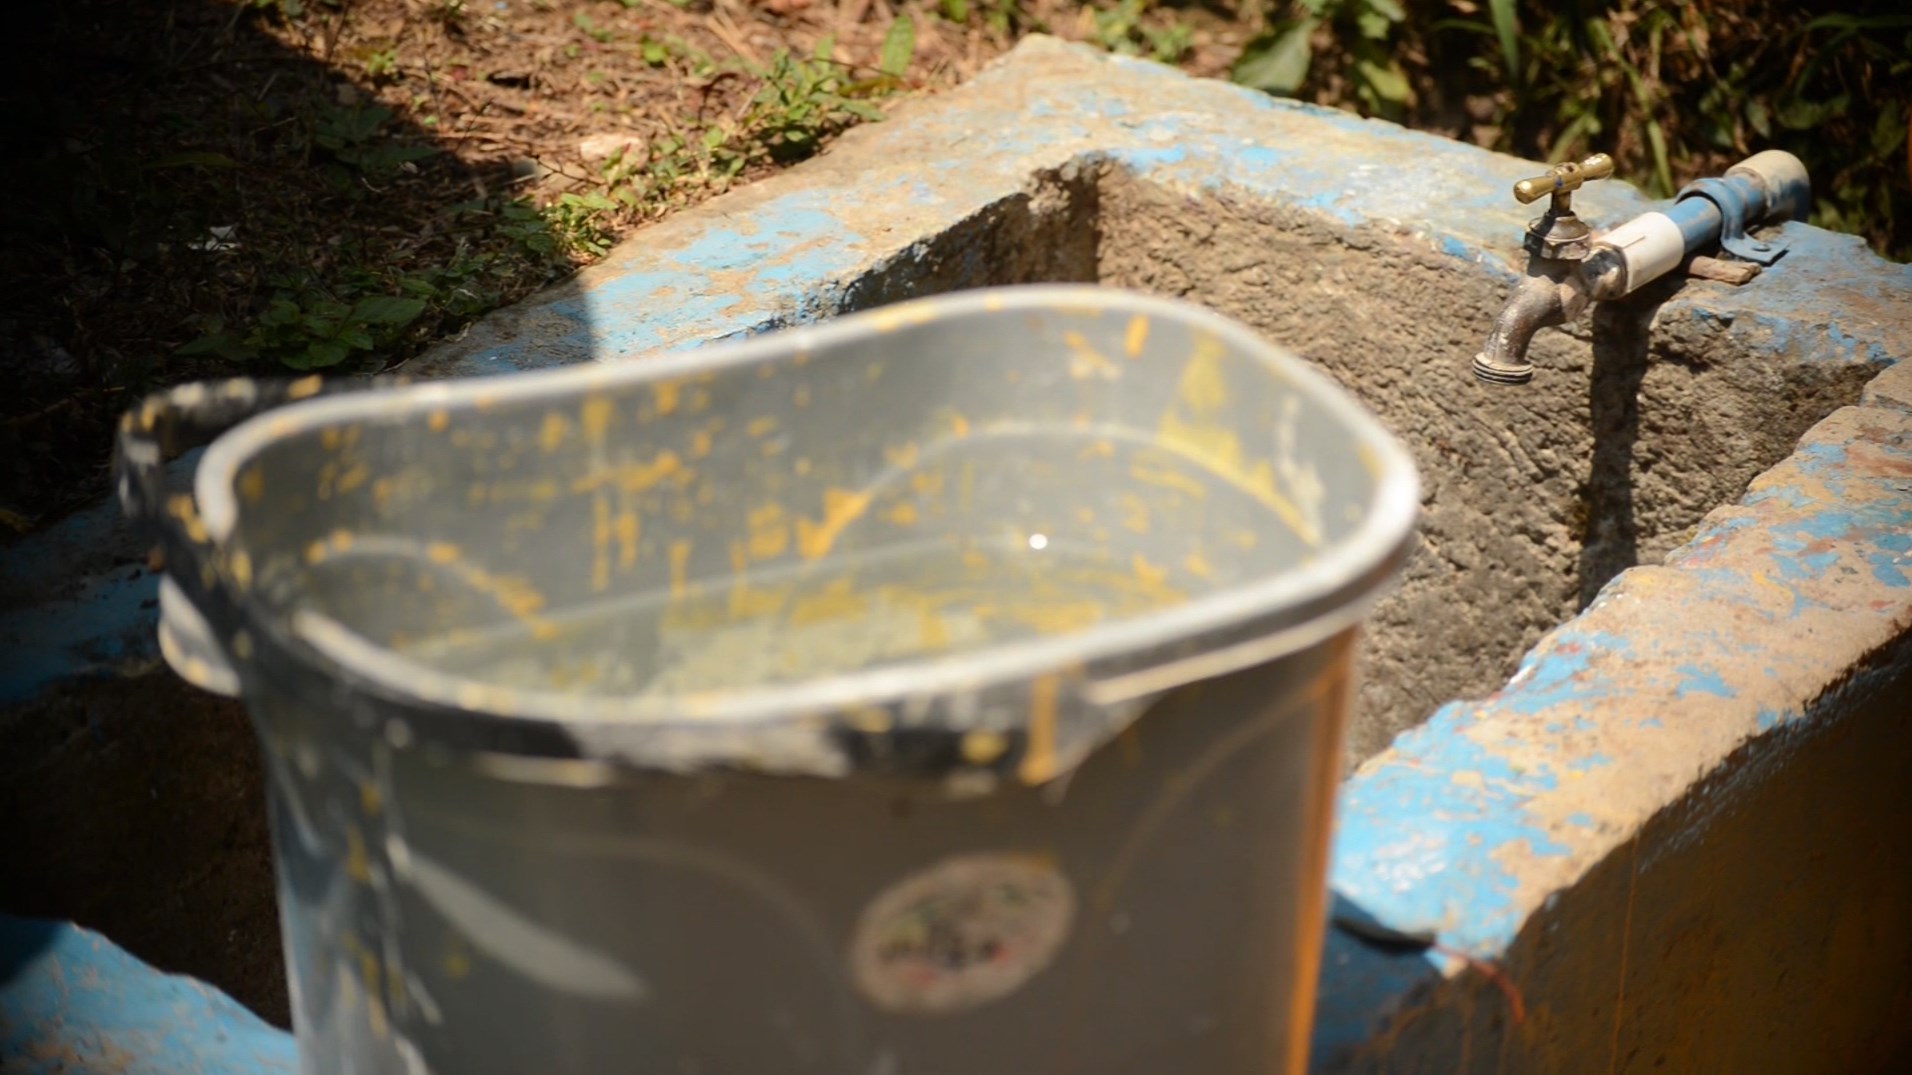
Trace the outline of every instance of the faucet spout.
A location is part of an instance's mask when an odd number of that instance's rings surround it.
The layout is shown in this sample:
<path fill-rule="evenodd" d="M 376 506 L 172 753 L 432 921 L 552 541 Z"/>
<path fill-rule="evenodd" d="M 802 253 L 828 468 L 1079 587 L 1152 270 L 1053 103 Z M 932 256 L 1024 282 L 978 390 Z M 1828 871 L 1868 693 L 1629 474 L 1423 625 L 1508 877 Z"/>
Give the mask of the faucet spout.
<path fill-rule="evenodd" d="M 1515 385 L 1528 383 L 1534 377 L 1534 367 L 1527 356 L 1530 343 L 1539 329 L 1568 323 L 1584 311 L 1590 301 L 1588 289 L 1572 262 L 1564 264 L 1564 272 L 1531 276 L 1521 284 L 1496 319 L 1482 351 L 1474 357 L 1472 366 L 1475 376 L 1484 383 Z"/>

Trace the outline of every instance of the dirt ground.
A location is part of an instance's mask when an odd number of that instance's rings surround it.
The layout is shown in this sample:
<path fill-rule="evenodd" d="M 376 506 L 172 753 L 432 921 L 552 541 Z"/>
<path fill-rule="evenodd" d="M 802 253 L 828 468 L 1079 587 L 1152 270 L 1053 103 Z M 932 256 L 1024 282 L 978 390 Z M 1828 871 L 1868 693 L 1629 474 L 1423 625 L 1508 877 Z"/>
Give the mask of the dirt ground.
<path fill-rule="evenodd" d="M 144 392 L 199 377 L 312 369 L 357 374 L 390 367 L 589 260 L 642 224 L 818 152 L 845 126 L 879 117 L 893 99 L 955 85 L 1027 33 L 1042 31 L 1311 99 L 1533 157 L 1612 151 L 1624 176 L 1663 195 L 1758 148 L 1790 148 L 1814 168 L 1817 220 L 1903 254 L 1912 220 L 1912 105 L 1903 76 L 1912 44 L 1894 4 L 1870 0 L 1835 18 L 1794 0 L 1663 5 L 1654 0 L 1606 0 L 1569 16 L 1536 0 L 1503 6 L 1520 25 L 1493 29 L 1479 0 L 1326 3 L 1294 0 L 74 0 L 24 6 L 0 42 L 0 108 L 10 120 L 9 165 L 0 171 L 0 534 L 33 532 L 104 490 L 112 421 Z"/>
<path fill-rule="evenodd" d="M 1229 11 L 1140 9 L 1114 22 L 1061 0 L 943 0 L 897 6 L 882 0 L 81 0 L 29 7 L 0 67 L 0 106 L 19 122 L 11 166 L 0 174 L 0 343 L 10 354 L 0 415 L 0 534 L 32 532 L 105 491 L 113 421 L 145 392 L 196 378 L 318 369 L 338 374 L 387 370 L 485 314 L 573 271 L 638 226 L 818 152 L 844 127 L 878 117 L 890 101 L 955 85 L 1032 29 L 1173 57 L 1194 74 L 1224 73 L 1254 21 Z M 1150 28 L 1173 24 L 1172 40 L 1149 38 Z"/>

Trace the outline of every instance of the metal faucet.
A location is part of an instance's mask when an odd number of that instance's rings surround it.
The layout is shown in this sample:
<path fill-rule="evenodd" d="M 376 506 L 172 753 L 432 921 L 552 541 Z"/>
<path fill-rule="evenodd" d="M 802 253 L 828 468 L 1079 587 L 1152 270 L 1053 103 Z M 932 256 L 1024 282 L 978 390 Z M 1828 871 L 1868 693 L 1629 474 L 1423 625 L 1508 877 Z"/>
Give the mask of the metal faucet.
<path fill-rule="evenodd" d="M 1586 182 L 1611 176 L 1615 165 L 1606 153 L 1555 166 L 1544 175 L 1514 184 L 1514 197 L 1524 205 L 1551 195 L 1547 211 L 1529 223 L 1523 245 L 1529 256 L 1526 278 L 1496 319 L 1482 350 L 1473 358 L 1473 372 L 1483 383 L 1522 384 L 1531 380 L 1535 370 L 1526 353 L 1537 330 L 1572 322 L 1593 302 L 1618 299 L 1675 269 L 1732 284 L 1744 284 L 1785 253 L 1784 242 L 1762 241 L 1745 233 L 1751 224 L 1804 218 L 1810 202 L 1810 184 L 1803 164 L 1790 154 L 1767 150 L 1731 167 L 1723 178 L 1700 179 L 1682 189 L 1667 210 L 1646 213 L 1597 237 L 1572 209 L 1571 194 Z M 1698 255 L 1716 241 L 1733 262 Z"/>
<path fill-rule="evenodd" d="M 1527 276 L 1496 320 L 1482 351 L 1473 360 L 1476 377 L 1490 383 L 1519 384 L 1532 380 L 1535 367 L 1525 358 L 1531 341 L 1538 329 L 1571 322 L 1591 303 L 1591 296 L 1579 270 L 1591 251 L 1591 229 L 1572 211 L 1572 193 L 1584 183 L 1613 175 L 1614 161 L 1607 154 L 1595 154 L 1578 163 L 1557 164 L 1544 175 L 1515 183 L 1514 198 L 1527 205 L 1546 195 L 1552 197 L 1545 213 L 1529 222 L 1523 246 L 1529 255 Z"/>

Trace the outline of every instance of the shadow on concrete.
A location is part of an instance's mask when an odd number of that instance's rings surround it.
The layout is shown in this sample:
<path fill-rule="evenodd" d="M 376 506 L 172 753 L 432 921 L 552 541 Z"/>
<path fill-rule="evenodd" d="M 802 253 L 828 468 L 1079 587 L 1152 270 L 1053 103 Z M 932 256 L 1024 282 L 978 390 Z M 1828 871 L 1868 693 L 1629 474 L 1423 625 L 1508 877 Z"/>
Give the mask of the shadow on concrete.
<path fill-rule="evenodd" d="M 23 918 L 0 913 L 0 990 L 16 980 L 34 961 L 41 954 L 54 944 L 60 928 L 57 923 L 45 919 Z"/>
<path fill-rule="evenodd" d="M 1678 284 L 1659 282 L 1626 301 L 1598 303 L 1592 309 L 1592 367 L 1589 394 L 1589 415 L 1593 443 L 1590 469 L 1581 502 L 1584 513 L 1578 557 L 1578 609 L 1584 610 L 1611 579 L 1639 562 L 1639 534 L 1634 485 L 1635 450 L 1640 430 L 1640 389 L 1648 368 L 1651 325 L 1660 307 L 1678 291 Z"/>
<path fill-rule="evenodd" d="M 1330 892 L 1330 913 L 1318 981 L 1310 1071 L 1332 1070 L 1376 1037 L 1374 1030 L 1388 1017 L 1393 1006 L 1418 988 L 1429 988 L 1440 979 L 1440 969 L 1428 946 L 1413 939 L 1395 936 L 1369 911 L 1338 892 Z"/>
<path fill-rule="evenodd" d="M 262 775 L 256 742 L 242 706 L 200 693 L 164 669 L 146 676 L 69 685 L 6 715 L 0 730 L 0 815 L 8 819 L 8 868 L 0 873 L 0 908 L 18 914 L 73 921 L 98 931 L 149 964 L 209 981 L 279 1027 L 289 1022 Z"/>

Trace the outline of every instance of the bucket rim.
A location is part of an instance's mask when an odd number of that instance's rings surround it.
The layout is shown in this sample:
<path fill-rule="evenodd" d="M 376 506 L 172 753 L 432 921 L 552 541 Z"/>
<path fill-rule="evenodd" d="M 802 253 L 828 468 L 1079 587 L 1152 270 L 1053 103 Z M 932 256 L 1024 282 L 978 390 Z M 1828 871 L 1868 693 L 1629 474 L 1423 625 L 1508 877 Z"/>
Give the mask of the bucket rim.
<path fill-rule="evenodd" d="M 499 686 L 443 671 L 397 652 L 313 611 L 268 607 L 254 594 L 232 595 L 246 625 L 288 647 L 299 662 L 322 661 L 354 690 L 368 685 L 395 702 L 456 710 L 461 717 L 570 725 L 731 729 L 818 713 L 854 711 L 897 701 L 958 695 L 1073 670 L 1072 683 L 1105 666 L 1125 677 L 1148 668 L 1150 654 L 1182 660 L 1191 655 L 1175 644 L 1202 640 L 1198 656 L 1256 637 L 1309 638 L 1350 625 L 1390 581 L 1413 536 L 1419 512 L 1419 475 L 1405 446 L 1352 394 L 1292 352 L 1233 319 L 1196 303 L 1097 285 L 1025 284 L 982 288 L 911 300 L 754 336 L 561 368 L 398 386 L 382 392 L 313 397 L 253 416 L 220 436 L 205 451 L 192 482 L 211 543 L 226 546 L 238 523 L 237 478 L 244 465 L 273 442 L 376 413 L 382 423 L 448 408 L 572 399 L 582 392 L 714 373 L 796 353 L 816 353 L 881 332 L 902 341 L 932 321 L 1010 313 L 1132 314 L 1181 322 L 1262 364 L 1370 449 L 1375 482 L 1354 531 L 1321 549 L 1314 558 L 1180 604 L 1050 637 L 990 643 L 965 651 L 779 684 L 635 698 Z M 1279 655 L 1257 648 L 1256 663 Z M 1212 665 L 1197 679 L 1219 674 Z"/>

